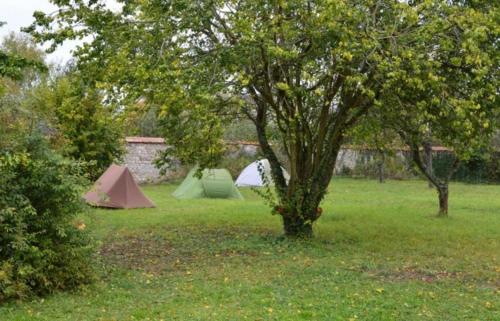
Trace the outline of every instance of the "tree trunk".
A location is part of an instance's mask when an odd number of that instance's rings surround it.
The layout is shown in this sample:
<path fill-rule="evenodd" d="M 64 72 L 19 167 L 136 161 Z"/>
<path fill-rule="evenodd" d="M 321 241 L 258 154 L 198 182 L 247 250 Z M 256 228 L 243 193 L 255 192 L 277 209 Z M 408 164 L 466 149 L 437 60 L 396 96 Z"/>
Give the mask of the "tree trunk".
<path fill-rule="evenodd" d="M 430 176 L 431 174 L 431 177 L 434 173 L 433 172 L 433 161 L 432 148 L 432 144 L 429 142 L 424 142 L 423 146 L 424 150 L 424 153 L 425 165 Z M 433 184 L 429 179 L 428 183 L 428 187 L 430 188 L 434 188 Z"/>
<path fill-rule="evenodd" d="M 289 237 L 300 238 L 311 238 L 313 235 L 312 222 L 307 222 L 302 218 L 297 215 L 289 216 L 291 215 L 287 215 L 283 217 L 283 222 L 285 235 Z"/>
<path fill-rule="evenodd" d="M 377 164 L 378 168 L 378 173 L 379 183 L 384 183 L 385 181 L 384 165 L 385 161 L 385 155 L 382 151 L 380 157 L 380 159 Z"/>
<path fill-rule="evenodd" d="M 449 170 L 446 177 L 444 179 L 440 179 L 434 175 L 433 171 L 428 171 L 432 168 L 426 166 L 424 163 L 427 159 L 422 160 L 420 153 L 418 145 L 408 143 L 411 149 L 412 157 L 415 163 L 419 169 L 427 178 L 430 183 L 435 186 L 438 192 L 439 208 L 438 217 L 448 217 L 448 208 L 449 182 L 452 176 L 455 172 L 460 164 L 459 158 L 456 158 L 452 166 Z M 424 144 L 424 151 L 426 150 L 426 146 Z"/>
<path fill-rule="evenodd" d="M 442 217 L 446 217 L 448 214 L 448 197 L 449 193 L 448 189 L 448 185 L 442 185 L 437 188 L 438 189 L 439 205 L 439 209 L 438 216 Z"/>

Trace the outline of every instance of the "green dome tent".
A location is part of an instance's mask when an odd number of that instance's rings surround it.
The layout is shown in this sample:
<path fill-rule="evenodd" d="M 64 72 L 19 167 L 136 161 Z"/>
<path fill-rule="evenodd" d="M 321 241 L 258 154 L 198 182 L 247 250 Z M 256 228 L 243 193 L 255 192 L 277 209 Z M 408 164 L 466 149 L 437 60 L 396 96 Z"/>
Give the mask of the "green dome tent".
<path fill-rule="evenodd" d="M 182 183 L 172 194 L 175 198 L 182 199 L 211 198 L 240 199 L 244 199 L 234 184 L 230 173 L 225 169 L 204 169 L 202 172 L 202 178 L 200 179 L 194 176 L 198 168 L 192 168 Z"/>

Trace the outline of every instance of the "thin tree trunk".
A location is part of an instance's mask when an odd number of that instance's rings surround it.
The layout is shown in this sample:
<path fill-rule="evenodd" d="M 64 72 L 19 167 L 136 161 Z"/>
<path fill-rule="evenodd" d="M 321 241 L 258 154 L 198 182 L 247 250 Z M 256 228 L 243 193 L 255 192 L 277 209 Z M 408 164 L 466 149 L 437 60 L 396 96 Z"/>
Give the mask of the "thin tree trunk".
<path fill-rule="evenodd" d="M 385 181 L 384 165 L 385 161 L 385 156 L 384 152 L 380 152 L 380 157 L 381 157 L 377 165 L 378 165 L 378 173 L 379 183 L 384 183 Z"/>
<path fill-rule="evenodd" d="M 432 171 L 429 171 L 429 169 L 421 158 L 419 150 L 418 145 L 409 145 L 412 153 L 412 157 L 417 166 L 420 170 L 427 178 L 432 185 L 432 186 L 436 188 L 438 192 L 439 205 L 439 209 L 438 216 L 443 217 L 448 217 L 448 210 L 449 182 L 460 164 L 460 160 L 456 158 L 448 172 L 446 177 L 442 179 L 437 178 Z M 425 152 L 425 145 L 424 150 Z"/>
<path fill-rule="evenodd" d="M 383 183 L 385 182 L 384 173 L 384 165 L 383 163 L 379 163 L 378 166 L 378 173 L 379 183 Z"/>
<path fill-rule="evenodd" d="M 424 153 L 425 165 L 429 175 L 433 176 L 433 161 L 432 148 L 432 144 L 429 142 L 425 142 L 423 145 L 424 149 Z M 434 184 L 429 180 L 428 183 L 428 187 L 430 188 L 434 188 Z"/>
<path fill-rule="evenodd" d="M 449 193 L 448 186 L 447 184 L 445 185 L 441 185 L 437 187 L 438 191 L 439 203 L 439 209 L 438 216 L 443 217 L 449 216 L 448 215 L 448 199 Z"/>

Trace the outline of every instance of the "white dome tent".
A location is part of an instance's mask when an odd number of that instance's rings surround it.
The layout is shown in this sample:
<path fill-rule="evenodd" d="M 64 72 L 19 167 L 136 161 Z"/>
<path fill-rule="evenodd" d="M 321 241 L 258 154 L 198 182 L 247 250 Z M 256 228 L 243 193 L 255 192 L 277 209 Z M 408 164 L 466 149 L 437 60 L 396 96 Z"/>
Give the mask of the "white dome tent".
<path fill-rule="evenodd" d="M 264 176 L 271 186 L 274 184 L 272 179 L 270 162 L 266 159 L 262 159 L 253 162 L 246 167 L 245 167 L 236 180 L 235 185 L 239 187 L 261 187 L 265 185 L 262 178 L 261 174 L 259 171 L 259 167 L 262 169 Z M 287 181 L 291 178 L 284 168 L 282 168 L 285 179 Z"/>

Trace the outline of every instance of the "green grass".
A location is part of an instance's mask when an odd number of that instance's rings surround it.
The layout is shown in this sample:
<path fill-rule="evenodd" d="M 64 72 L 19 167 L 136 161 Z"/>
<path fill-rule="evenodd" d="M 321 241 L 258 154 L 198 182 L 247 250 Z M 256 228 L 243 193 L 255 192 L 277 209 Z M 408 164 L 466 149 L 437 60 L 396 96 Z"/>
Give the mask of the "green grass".
<path fill-rule="evenodd" d="M 28 302 L 10 303 L 0 307 L 0 320 L 121 320 L 403 320 L 500 320 L 500 265 L 498 261 L 500 250 L 500 186 L 452 184 L 450 194 L 450 218 L 436 219 L 437 199 L 434 191 L 428 189 L 423 181 L 390 182 L 383 184 L 368 180 L 334 179 L 323 207 L 325 212 L 315 227 L 316 238 L 307 242 L 282 239 L 280 218 L 269 214 L 269 210 L 252 190 L 242 190 L 247 201 L 207 200 L 178 201 L 170 197 L 175 185 L 148 186 L 143 189 L 158 204 L 156 209 L 130 210 L 97 210 L 84 218 L 99 244 L 100 252 L 96 257 L 97 282 L 72 293 L 61 293 Z"/>

